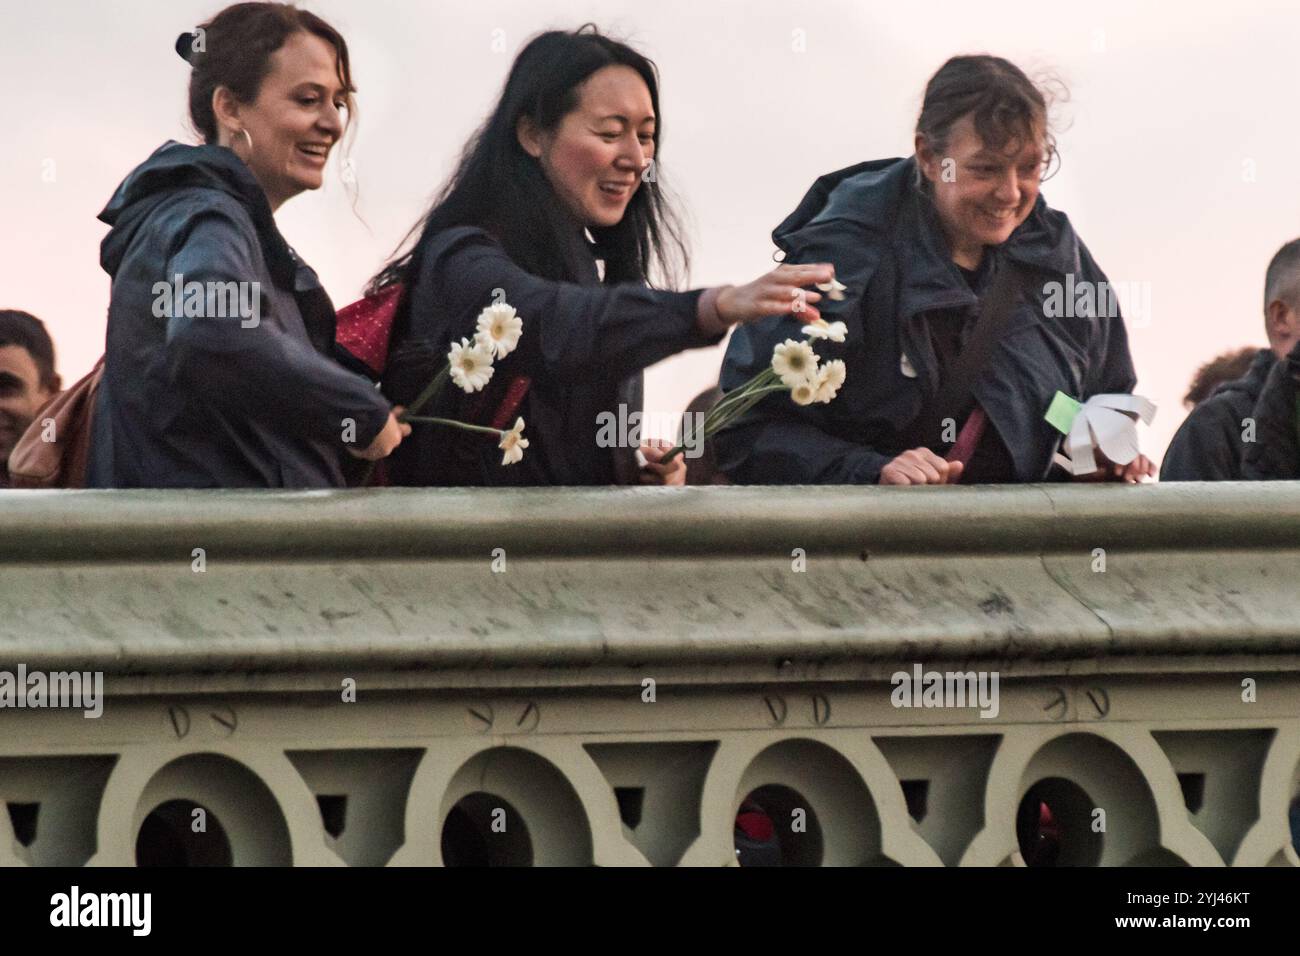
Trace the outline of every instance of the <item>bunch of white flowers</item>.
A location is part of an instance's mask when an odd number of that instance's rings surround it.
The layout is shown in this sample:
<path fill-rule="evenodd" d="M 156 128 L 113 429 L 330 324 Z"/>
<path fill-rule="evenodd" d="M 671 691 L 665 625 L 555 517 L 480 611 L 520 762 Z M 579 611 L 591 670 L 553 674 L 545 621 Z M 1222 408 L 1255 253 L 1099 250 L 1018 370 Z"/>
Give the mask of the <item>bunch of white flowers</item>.
<path fill-rule="evenodd" d="M 775 347 L 770 367 L 733 394 L 745 391 L 757 383 L 761 383 L 751 394 L 788 389 L 795 404 L 828 403 L 834 399 L 846 378 L 846 368 L 843 360 L 837 359 L 822 364 L 809 343 L 788 339 Z M 843 335 L 838 338 L 825 335 L 835 341 L 843 341 Z M 843 328 L 843 322 L 833 324 Z M 774 384 L 778 378 L 781 384 Z"/>
<path fill-rule="evenodd" d="M 822 365 L 809 343 L 788 339 L 775 347 L 770 369 L 756 377 L 750 384 L 766 376 L 768 380 L 761 388 L 764 392 L 788 388 L 792 399 L 796 404 L 828 403 L 835 398 L 846 377 L 845 361 L 838 359 L 829 361 Z M 772 376 L 779 378 L 782 386 L 771 385 Z M 842 335 L 838 338 L 826 335 L 834 341 L 843 341 Z M 843 328 L 843 322 L 833 324 Z"/>
<path fill-rule="evenodd" d="M 741 386 L 727 393 L 706 416 L 700 429 L 705 439 L 726 427 L 743 415 L 768 393 L 788 390 L 792 401 L 804 406 L 816 403 L 828 403 L 834 399 L 847 378 L 844 360 L 836 359 L 822 363 L 809 342 L 788 339 L 774 347 L 770 365 Z M 844 342 L 847 330 L 845 323 L 818 319 L 805 325 L 802 332 L 810 338 Z M 666 463 L 685 449 L 685 441 L 665 454 L 661 462 Z"/>
<path fill-rule="evenodd" d="M 473 341 L 465 337 L 452 345 L 447 357 L 451 380 L 466 393 L 474 393 L 485 387 L 492 377 L 494 360 L 506 357 L 515 349 L 521 336 L 523 323 L 513 307 L 503 302 L 497 302 L 483 310 L 478 317 Z"/>
<path fill-rule="evenodd" d="M 523 436 L 524 420 L 521 416 L 511 429 L 498 429 L 441 418 L 417 415 L 418 411 L 437 397 L 448 378 L 465 393 L 471 394 L 482 390 L 493 377 L 494 361 L 505 357 L 515 350 L 522 334 L 523 322 L 514 308 L 502 300 L 484 308 L 477 319 L 474 339 L 462 338 L 459 343 L 453 343 L 447 355 L 447 362 L 424 391 L 401 416 L 402 421 L 417 424 L 438 424 L 496 436 L 503 455 L 502 465 L 508 465 L 520 462 L 529 443 Z"/>

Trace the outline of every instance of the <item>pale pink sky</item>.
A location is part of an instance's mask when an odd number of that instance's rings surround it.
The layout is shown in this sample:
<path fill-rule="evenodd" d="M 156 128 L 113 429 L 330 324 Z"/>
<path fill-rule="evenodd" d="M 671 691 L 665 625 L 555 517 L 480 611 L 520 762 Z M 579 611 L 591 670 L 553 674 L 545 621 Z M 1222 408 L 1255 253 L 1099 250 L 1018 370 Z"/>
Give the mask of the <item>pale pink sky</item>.
<path fill-rule="evenodd" d="M 1066 211 L 1112 281 L 1150 283 L 1151 316 L 1130 330 L 1141 392 L 1161 406 L 1153 427 L 1144 430 L 1143 449 L 1158 458 L 1184 414 L 1180 399 L 1197 364 L 1228 348 L 1263 343 L 1261 304 L 1264 268 L 1276 247 L 1300 234 L 1300 130 L 1295 121 L 1295 55 L 1300 46 L 1300 6 L 1278 0 L 1170 5 L 1129 0 L 1079 3 L 936 0 L 918 5 L 854 0 L 445 0 L 332 0 L 304 4 L 340 27 L 352 48 L 362 116 L 353 156 L 360 183 L 359 220 L 333 169 L 326 189 L 291 200 L 277 218 L 286 237 L 320 273 L 337 306 L 347 304 L 410 226 L 497 95 L 514 54 L 534 31 L 591 22 L 636 44 L 658 62 L 662 74 L 663 174 L 682 201 L 691 229 L 694 285 L 749 280 L 771 263 L 770 233 L 819 174 L 865 159 L 907 154 L 924 83 L 945 58 L 959 52 L 996 52 L 1033 71 L 1050 67 L 1068 85 L 1072 98 L 1059 112 L 1063 169 L 1043 189 L 1049 204 Z M 187 68 L 171 49 L 176 35 L 216 12 L 222 4 L 187 0 L 55 0 L 0 6 L 0 88 L 6 90 L 4 149 L 0 151 L 0 307 L 26 308 L 50 324 L 67 381 L 84 374 L 102 350 L 109 281 L 97 263 L 104 227 L 95 218 L 120 180 L 165 138 L 189 139 L 184 115 Z M 716 376 L 721 349 L 676 356 L 648 372 L 647 410 L 674 413 Z"/>

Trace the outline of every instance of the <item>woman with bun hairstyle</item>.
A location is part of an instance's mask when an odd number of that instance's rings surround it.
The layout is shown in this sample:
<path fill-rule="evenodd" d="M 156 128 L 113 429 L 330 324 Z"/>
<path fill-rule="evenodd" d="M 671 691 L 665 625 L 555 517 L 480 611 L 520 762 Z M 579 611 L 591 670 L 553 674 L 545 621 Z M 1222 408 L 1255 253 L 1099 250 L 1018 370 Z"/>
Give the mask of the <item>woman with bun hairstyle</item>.
<path fill-rule="evenodd" d="M 410 251 L 392 261 L 371 283 L 372 296 L 398 285 L 403 289 L 393 322 L 391 356 L 384 377 L 385 392 L 400 404 L 410 404 L 441 365 L 451 343 L 473 336 L 480 311 L 501 299 L 516 310 L 524 325 L 517 349 L 500 361 L 484 392 L 470 396 L 450 387 L 426 414 L 466 421 L 505 407 L 525 420 L 529 449 L 521 462 L 504 467 L 496 443 L 470 433 L 421 425 L 388 462 L 390 482 L 406 485 L 593 485 L 619 483 L 682 484 L 686 463 L 657 464 L 667 448 L 641 444 L 646 463 L 639 466 L 632 434 L 611 437 L 601 423 L 629 420 L 642 409 L 642 369 L 682 350 L 716 344 L 732 325 L 799 306 L 803 320 L 817 319 L 818 292 L 799 289 L 832 279 L 829 265 L 783 266 L 746 285 L 676 293 L 649 287 L 686 259 L 662 186 L 661 125 L 656 67 L 641 54 L 587 26 L 573 32 L 549 31 L 531 39 L 515 60 L 498 103 L 462 154 L 458 167 L 412 235 L 420 235 Z"/>
<path fill-rule="evenodd" d="M 1036 482 L 1051 478 L 1062 434 L 1044 418 L 1059 392 L 1078 402 L 1099 394 L 1131 392 L 1136 380 L 1122 317 L 1107 294 L 1108 282 L 1065 214 L 1046 205 L 1039 186 L 1055 150 L 1044 93 L 1017 66 L 999 57 L 979 55 L 952 57 L 928 82 L 910 157 L 870 161 L 823 176 L 772 236 L 789 261 L 832 261 L 847 292 L 823 311 L 848 326 L 844 343 L 818 342 L 819 353 L 845 359 L 847 379 L 834 403 L 804 407 L 765 398 L 742 422 L 715 437 L 719 466 L 734 482 L 757 484 L 926 484 Z M 720 381 L 724 390 L 734 389 L 762 366 L 775 343 L 791 334 L 791 322 L 776 317 L 738 332 L 730 342 Z M 1151 462 L 1141 455 L 1125 466 L 1108 463 L 1090 478 L 1136 482 L 1155 475 Z"/>
<path fill-rule="evenodd" d="M 230 5 L 193 34 L 181 34 L 175 49 L 190 63 L 189 112 L 203 145 L 167 142 L 126 178 L 99 218 L 112 227 L 102 244 L 101 263 L 112 279 L 104 370 L 94 416 L 88 482 L 92 488 L 187 487 L 325 488 L 343 486 L 342 453 L 375 460 L 389 454 L 408 430 L 366 378 L 345 368 L 333 357 L 335 312 L 314 272 L 295 255 L 276 227 L 273 213 L 293 195 L 321 187 L 328 156 L 345 132 L 353 89 L 346 43 L 334 28 L 313 14 L 283 3 L 255 2 Z"/>

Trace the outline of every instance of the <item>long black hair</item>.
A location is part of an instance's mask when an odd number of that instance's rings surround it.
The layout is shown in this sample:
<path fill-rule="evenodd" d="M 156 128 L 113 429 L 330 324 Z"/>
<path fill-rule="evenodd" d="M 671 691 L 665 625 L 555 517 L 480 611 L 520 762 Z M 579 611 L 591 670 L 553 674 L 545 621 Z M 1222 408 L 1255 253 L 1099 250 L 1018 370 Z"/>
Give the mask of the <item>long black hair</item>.
<path fill-rule="evenodd" d="M 516 130 L 520 117 L 529 117 L 541 131 L 553 131 L 578 104 L 580 85 L 603 66 L 622 65 L 634 69 L 647 84 L 656 118 L 660 117 L 657 69 L 653 62 L 625 44 L 602 35 L 592 23 L 573 31 L 547 31 L 533 38 L 516 57 L 496 107 L 463 149 L 458 166 L 427 212 L 404 239 L 393 259 L 370 281 L 367 291 L 372 294 L 394 283 L 413 280 L 419 271 L 422 253 L 432 236 L 447 228 L 473 225 L 491 232 L 515 262 L 534 275 L 547 279 L 573 281 L 582 274 L 582 256 L 589 258 L 580 226 L 563 205 L 537 160 L 520 147 Z M 643 178 L 618 225 L 589 229 L 604 260 L 606 282 L 674 283 L 689 262 L 680 227 L 665 198 L 658 167 L 659 145 L 663 127 L 661 118 L 655 128 L 655 176 Z M 404 253 L 400 251 L 418 231 L 420 239 Z"/>

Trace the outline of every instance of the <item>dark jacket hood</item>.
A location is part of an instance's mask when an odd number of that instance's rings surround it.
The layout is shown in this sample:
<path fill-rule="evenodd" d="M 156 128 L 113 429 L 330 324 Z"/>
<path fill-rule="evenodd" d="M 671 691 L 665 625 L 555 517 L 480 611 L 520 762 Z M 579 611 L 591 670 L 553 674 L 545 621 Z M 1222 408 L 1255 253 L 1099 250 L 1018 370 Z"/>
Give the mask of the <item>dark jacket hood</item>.
<path fill-rule="evenodd" d="M 1029 273 L 998 345 L 972 388 L 974 400 L 985 412 L 1011 456 L 1017 481 L 1038 481 L 1048 477 L 1060 436 L 1042 419 L 1055 391 L 1078 396 L 1131 391 L 1135 381 L 1121 317 L 1047 315 L 1042 305 L 1047 282 L 1073 274 L 1089 284 L 1108 281 L 1063 213 L 1049 208 L 1040 194 L 1029 214 L 1005 242 L 988 251 L 975 277 L 969 280 L 952 260 L 938 214 L 929 196 L 917 186 L 916 158 L 869 161 L 820 177 L 772 236 L 790 263 L 830 262 L 845 289 L 840 300 L 820 299 L 817 310 L 828 320 L 843 320 L 848 328 L 844 342 L 819 345 L 819 354 L 844 358 L 848 378 L 838 398 L 828 406 L 802 408 L 773 395 L 751 412 L 751 421 L 716 435 L 720 467 L 735 480 L 747 483 L 876 483 L 882 467 L 903 450 L 918 446 L 913 425 L 941 384 L 929 318 L 940 311 L 970 327 L 991 277 L 1009 261 Z M 727 392 L 768 367 L 773 348 L 799 328 L 794 316 L 774 316 L 734 331 L 719 382 Z"/>
<path fill-rule="evenodd" d="M 112 227 L 100 250 L 104 267 L 112 275 L 104 371 L 96 401 L 87 482 L 92 487 L 339 487 L 344 484 L 339 459 L 345 448 L 340 423 L 353 422 L 359 447 L 368 445 L 388 421 L 389 406 L 367 380 L 338 366 L 331 354 L 335 338 L 335 312 L 315 273 L 297 258 L 278 231 L 264 192 L 242 161 L 226 148 L 167 143 L 126 178 L 100 217 Z M 188 275 L 209 288 L 201 308 L 176 310 L 155 290 L 158 282 L 181 281 Z M 248 326 L 213 301 L 215 284 L 238 286 L 241 304 L 250 286 L 259 306 L 258 321 Z"/>
<path fill-rule="evenodd" d="M 101 244 L 101 265 L 111 275 L 115 274 L 136 229 L 160 203 L 182 191 L 192 189 L 216 190 L 232 197 L 248 210 L 260 236 L 265 237 L 276 232 L 272 213 L 264 192 L 244 162 L 229 149 L 215 145 L 192 146 L 169 140 L 126 177 L 98 218 L 113 228 Z"/>
<path fill-rule="evenodd" d="M 817 178 L 798 206 L 773 232 L 773 242 L 794 261 L 806 261 L 821 248 L 837 250 L 837 278 L 852 290 L 863 289 L 888 245 L 904 248 L 902 285 L 904 313 L 971 303 L 975 300 L 951 260 L 933 203 L 916 185 L 916 157 L 866 161 Z M 999 249 L 999 253 L 1030 267 L 1055 274 L 1082 272 L 1079 241 L 1066 215 L 1047 206 L 1040 194 L 1029 216 Z"/>

